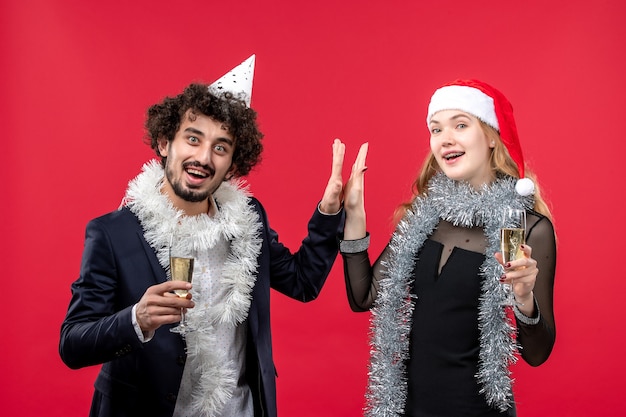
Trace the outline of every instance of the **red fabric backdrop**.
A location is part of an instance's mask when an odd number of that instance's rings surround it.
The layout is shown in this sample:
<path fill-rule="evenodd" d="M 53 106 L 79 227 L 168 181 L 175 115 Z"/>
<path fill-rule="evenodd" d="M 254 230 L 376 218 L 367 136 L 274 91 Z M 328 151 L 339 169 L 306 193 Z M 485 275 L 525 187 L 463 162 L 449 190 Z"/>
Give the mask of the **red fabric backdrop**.
<path fill-rule="evenodd" d="M 59 328 L 69 300 L 69 284 L 77 277 L 86 221 L 118 206 L 128 181 L 153 154 L 142 142 L 144 110 L 165 95 L 175 94 L 193 80 L 212 81 L 253 53 L 258 54 L 253 99 L 266 138 L 263 164 L 250 175 L 251 189 L 265 205 L 284 242 L 295 247 L 305 233 L 305 222 L 321 195 L 329 173 L 332 141 L 337 136 L 345 140 L 350 164 L 361 142 L 370 141 L 366 197 L 373 252 L 382 249 L 390 236 L 392 209 L 405 198 L 429 144 L 424 117 L 429 96 L 440 84 L 458 77 L 477 77 L 498 86 L 514 104 L 519 132 L 528 162 L 538 175 L 553 208 L 560 248 L 556 287 L 557 344 L 549 361 L 537 369 L 521 363 L 514 368 L 521 417 L 615 415 L 625 409 L 621 396 L 624 372 L 621 307 L 626 293 L 620 243 L 626 231 L 623 221 L 604 231 L 598 227 L 624 215 L 622 158 L 626 153 L 623 129 L 625 81 L 626 7 L 621 0 L 504 2 L 500 1 L 332 1 L 298 2 L 285 0 L 236 2 L 116 0 L 98 3 L 74 0 L 3 0 L 0 4 L 0 119 L 6 148 L 0 170 L 4 190 L 0 225 L 4 306 L 0 348 L 0 414 L 8 416 L 86 416 L 97 367 L 72 372 L 63 365 L 57 354 Z M 368 314 L 350 313 L 345 297 L 341 264 L 338 260 L 318 301 L 305 305 L 273 293 L 273 326 L 280 416 L 360 416 L 366 382 Z"/>

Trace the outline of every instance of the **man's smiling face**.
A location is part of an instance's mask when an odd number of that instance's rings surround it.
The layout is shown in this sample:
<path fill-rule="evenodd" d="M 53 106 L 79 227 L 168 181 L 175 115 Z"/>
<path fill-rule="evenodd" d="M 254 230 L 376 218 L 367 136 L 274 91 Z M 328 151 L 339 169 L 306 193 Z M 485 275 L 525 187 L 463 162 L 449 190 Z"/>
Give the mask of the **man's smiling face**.
<path fill-rule="evenodd" d="M 232 163 L 235 141 L 224 124 L 202 114 L 197 114 L 187 111 L 179 128 L 172 141 L 162 140 L 159 144 L 159 150 L 161 155 L 166 158 L 165 170 L 166 182 L 164 186 L 164 191 L 169 197 L 176 208 L 185 210 L 188 214 L 195 213 L 200 207 L 193 208 L 195 203 L 206 207 L 210 195 L 214 193 L 233 169 Z"/>

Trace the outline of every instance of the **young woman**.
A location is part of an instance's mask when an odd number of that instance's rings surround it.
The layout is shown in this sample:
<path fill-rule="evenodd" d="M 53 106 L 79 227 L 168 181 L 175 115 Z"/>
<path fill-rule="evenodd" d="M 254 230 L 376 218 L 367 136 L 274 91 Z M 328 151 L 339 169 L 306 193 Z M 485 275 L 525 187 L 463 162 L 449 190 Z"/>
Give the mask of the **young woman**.
<path fill-rule="evenodd" d="M 555 235 L 549 211 L 525 166 L 510 103 L 498 90 L 478 80 L 457 80 L 437 90 L 431 98 L 427 116 L 431 150 L 414 185 L 414 199 L 398 208 L 398 225 L 389 243 L 372 266 L 368 253 L 369 236 L 366 232 L 363 186 L 367 145 L 362 146 L 345 189 L 346 222 L 340 247 L 344 263 L 348 300 L 353 311 L 372 311 L 371 357 L 366 410 L 367 416 L 505 416 L 516 415 L 509 368 L 519 354 L 531 366 L 538 366 L 548 358 L 555 342 L 555 326 L 553 314 L 553 291 L 556 257 Z M 527 213 L 526 240 L 521 259 L 504 263 L 499 249 L 502 214 L 505 208 L 521 208 Z M 507 306 L 506 284 L 511 284 L 515 300 Z"/>

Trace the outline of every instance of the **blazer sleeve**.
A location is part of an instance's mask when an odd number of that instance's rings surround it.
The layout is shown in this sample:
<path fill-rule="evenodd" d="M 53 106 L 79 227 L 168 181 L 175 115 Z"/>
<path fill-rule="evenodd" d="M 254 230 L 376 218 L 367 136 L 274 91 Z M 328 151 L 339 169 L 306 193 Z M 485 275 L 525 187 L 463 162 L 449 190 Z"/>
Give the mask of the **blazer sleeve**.
<path fill-rule="evenodd" d="M 131 317 L 132 305 L 138 301 L 144 289 L 140 284 L 129 292 L 131 276 L 135 274 L 134 270 L 124 271 L 116 254 L 107 222 L 99 218 L 91 221 L 87 226 L 79 278 L 71 286 L 72 296 L 65 319 L 62 324 L 59 351 L 61 357 L 65 364 L 71 368 L 78 368 L 107 362 L 125 355 L 142 347 L 133 327 Z"/>
<path fill-rule="evenodd" d="M 333 215 L 322 214 L 317 207 L 308 223 L 307 230 L 307 235 L 302 241 L 298 250 L 294 253 L 280 242 L 278 233 L 270 228 L 266 212 L 258 201 L 254 200 L 264 225 L 264 240 L 267 244 L 269 259 L 270 284 L 272 288 L 290 297 L 303 302 L 314 300 L 319 294 L 329 274 L 338 253 L 338 246 L 337 235 L 342 230 L 344 216 L 343 211 Z"/>

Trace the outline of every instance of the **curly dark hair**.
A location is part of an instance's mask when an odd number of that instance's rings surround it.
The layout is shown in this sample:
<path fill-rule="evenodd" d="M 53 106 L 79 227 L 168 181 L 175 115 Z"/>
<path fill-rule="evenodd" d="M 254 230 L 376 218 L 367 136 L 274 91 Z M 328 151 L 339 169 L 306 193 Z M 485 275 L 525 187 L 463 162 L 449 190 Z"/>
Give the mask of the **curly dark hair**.
<path fill-rule="evenodd" d="M 235 140 L 235 147 L 233 157 L 233 163 L 235 167 L 234 176 L 246 176 L 254 166 L 260 162 L 263 148 L 261 141 L 263 134 L 259 131 L 256 120 L 257 114 L 254 110 L 246 106 L 245 102 L 235 97 L 230 93 L 225 93 L 218 96 L 211 93 L 206 84 L 194 83 L 186 87 L 182 93 L 174 97 L 166 97 L 161 103 L 151 106 L 147 111 L 147 119 L 145 123 L 146 132 L 145 143 L 150 145 L 160 159 L 164 167 L 166 158 L 160 155 L 158 148 L 158 139 L 166 138 L 169 142 L 173 140 L 188 110 L 195 114 L 202 114 L 224 124 Z"/>

